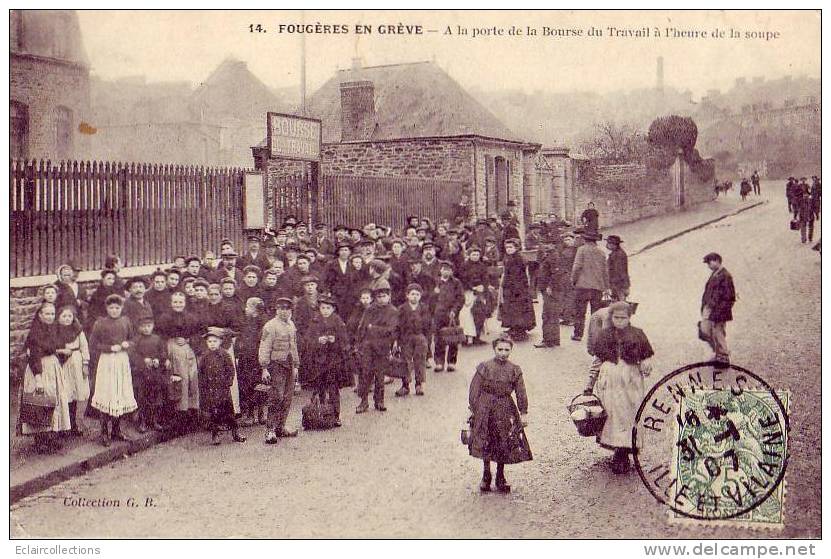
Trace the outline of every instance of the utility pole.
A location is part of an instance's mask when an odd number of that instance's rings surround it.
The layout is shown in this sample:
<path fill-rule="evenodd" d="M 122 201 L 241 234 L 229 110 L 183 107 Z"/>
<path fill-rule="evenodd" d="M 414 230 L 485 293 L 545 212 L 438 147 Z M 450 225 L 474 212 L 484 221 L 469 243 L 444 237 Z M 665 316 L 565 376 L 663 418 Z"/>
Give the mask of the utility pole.
<path fill-rule="evenodd" d="M 300 112 L 301 116 L 306 116 L 307 112 L 306 111 L 306 46 L 305 33 L 300 33 L 301 47 L 300 75 L 301 81 L 301 92 L 300 90 L 301 97 Z M 301 11 L 301 22 L 305 24 L 305 11 Z"/>

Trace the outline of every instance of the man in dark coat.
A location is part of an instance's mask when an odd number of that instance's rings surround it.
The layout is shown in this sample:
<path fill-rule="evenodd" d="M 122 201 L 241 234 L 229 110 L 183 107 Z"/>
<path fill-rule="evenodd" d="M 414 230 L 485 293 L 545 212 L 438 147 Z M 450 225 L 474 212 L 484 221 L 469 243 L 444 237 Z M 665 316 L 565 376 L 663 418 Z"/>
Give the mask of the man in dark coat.
<path fill-rule="evenodd" d="M 816 216 L 814 206 L 813 199 L 807 189 L 803 189 L 800 195 L 795 201 L 797 208 L 797 218 L 799 222 L 801 238 L 802 244 L 813 240 L 814 222 Z"/>
<path fill-rule="evenodd" d="M 758 196 L 760 193 L 760 177 L 757 170 L 755 170 L 751 176 L 751 182 L 753 189 L 753 193 Z"/>
<path fill-rule="evenodd" d="M 715 253 L 708 253 L 703 260 L 712 272 L 706 284 L 702 298 L 700 332 L 707 340 L 714 352 L 714 360 L 729 364 L 729 351 L 726 341 L 726 322 L 733 320 L 732 307 L 736 300 L 736 295 L 732 277 L 728 271 L 723 267 L 721 255 Z"/>
<path fill-rule="evenodd" d="M 354 305 L 354 301 L 350 300 L 350 276 L 352 272 L 352 267 L 349 261 L 351 253 L 351 245 L 344 243 L 337 245 L 336 252 L 336 258 L 331 260 L 327 263 L 324 271 L 323 280 L 324 291 L 328 292 L 335 300 L 336 306 L 340 313 L 348 314 Z"/>
<path fill-rule="evenodd" d="M 318 223 L 315 227 L 315 234 L 311 241 L 311 246 L 317 250 L 320 253 L 328 257 L 334 255 L 336 246 L 328 234 L 326 224 L 322 223 Z"/>
<path fill-rule="evenodd" d="M 537 284 L 542 293 L 543 298 L 542 321 L 542 341 L 533 347 L 539 348 L 560 346 L 560 310 L 563 288 L 566 283 L 565 279 L 568 275 L 562 264 L 562 258 L 555 246 L 546 244 L 541 248 L 541 260 L 537 278 Z"/>
<path fill-rule="evenodd" d="M 575 291 L 570 279 L 564 285 L 560 294 L 560 305 L 561 323 L 565 325 L 569 325 L 573 324 L 575 312 Z M 575 238 L 573 232 L 566 232 L 562 238 L 562 246 L 560 250 L 561 268 L 566 271 L 570 271 L 573 265 L 576 255 L 577 248 L 575 245 Z"/>
<path fill-rule="evenodd" d="M 609 235 L 607 238 L 606 248 L 610 251 L 607 260 L 608 267 L 609 283 L 612 294 L 612 298 L 617 301 L 625 301 L 629 294 L 630 280 L 628 270 L 628 257 L 621 247 L 622 240 L 616 235 Z"/>
<path fill-rule="evenodd" d="M 251 265 L 256 266 L 262 270 L 266 270 L 272 265 L 266 258 L 265 253 L 261 251 L 261 244 L 260 237 L 254 233 L 248 236 L 248 252 L 239 258 L 237 265 L 243 269 Z"/>

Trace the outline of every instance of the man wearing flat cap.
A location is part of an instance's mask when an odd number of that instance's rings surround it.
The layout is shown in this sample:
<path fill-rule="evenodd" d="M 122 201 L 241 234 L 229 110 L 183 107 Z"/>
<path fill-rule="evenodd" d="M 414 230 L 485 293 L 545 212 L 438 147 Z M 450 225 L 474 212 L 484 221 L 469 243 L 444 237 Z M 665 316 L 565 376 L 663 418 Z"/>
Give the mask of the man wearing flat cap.
<path fill-rule="evenodd" d="M 616 301 L 625 301 L 629 294 L 630 285 L 630 281 L 628 269 L 628 258 L 626 253 L 621 247 L 622 239 L 616 235 L 609 235 L 606 240 L 606 247 L 609 252 L 607 259 L 609 281 L 612 299 Z"/>
<path fill-rule="evenodd" d="M 320 253 L 330 256 L 334 255 L 335 249 L 335 244 L 328 234 L 327 225 L 324 223 L 320 222 L 315 225 L 315 231 L 314 236 L 311 240 L 311 246 L 317 250 Z"/>
<path fill-rule="evenodd" d="M 733 320 L 732 308 L 736 300 L 736 295 L 732 275 L 723 267 L 721 255 L 715 253 L 709 253 L 703 257 L 703 261 L 711 271 L 702 297 L 700 330 L 702 335 L 706 338 L 714 353 L 714 360 L 724 363 L 729 363 L 729 351 L 726 340 L 726 322 Z"/>
<path fill-rule="evenodd" d="M 259 235 L 253 233 L 248 235 L 248 248 L 246 253 L 238 259 L 238 265 L 242 268 L 252 265 L 256 266 L 262 270 L 268 269 L 270 265 L 263 251 L 261 251 L 261 240 Z"/>
<path fill-rule="evenodd" d="M 276 308 L 275 317 L 264 325 L 258 351 L 258 358 L 262 371 L 262 381 L 269 384 L 266 444 L 275 444 L 280 437 L 295 437 L 298 431 L 286 429 L 285 425 L 292 402 L 299 364 L 299 357 L 296 328 L 291 319 L 292 299 L 282 297 L 273 302 Z"/>

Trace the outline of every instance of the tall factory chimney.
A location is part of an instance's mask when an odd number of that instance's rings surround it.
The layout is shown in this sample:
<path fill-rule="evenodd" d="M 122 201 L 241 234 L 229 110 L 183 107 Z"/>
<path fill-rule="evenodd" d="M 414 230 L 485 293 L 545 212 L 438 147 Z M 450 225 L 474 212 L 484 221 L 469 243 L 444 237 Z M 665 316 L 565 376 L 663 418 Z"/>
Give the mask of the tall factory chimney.
<path fill-rule="evenodd" d="M 662 56 L 657 57 L 656 82 L 656 88 L 659 93 L 663 93 L 664 85 L 664 60 Z"/>

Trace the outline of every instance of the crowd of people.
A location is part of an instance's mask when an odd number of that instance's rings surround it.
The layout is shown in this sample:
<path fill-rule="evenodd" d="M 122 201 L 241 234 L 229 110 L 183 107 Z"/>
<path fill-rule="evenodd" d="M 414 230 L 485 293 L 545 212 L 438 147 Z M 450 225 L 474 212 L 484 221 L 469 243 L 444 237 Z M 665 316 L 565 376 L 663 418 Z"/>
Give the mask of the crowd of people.
<path fill-rule="evenodd" d="M 332 406 L 339 427 L 341 389 L 355 387 L 358 415 L 373 409 L 385 412 L 386 385 L 399 379 L 396 397 L 424 396 L 429 368 L 435 373 L 455 371 L 460 347 L 484 344 L 488 318 L 496 315 L 504 331 L 493 343 L 494 360 L 480 364 L 470 390 L 470 405 L 476 420 L 470 452 L 486 461 L 482 489 L 490 485 L 490 461 L 497 461 L 497 489 L 507 491 L 503 465 L 532 458 L 526 438 L 517 436 L 528 410 L 520 368 L 507 361 L 514 344 L 524 340 L 536 325 L 535 301 L 542 295 L 542 348 L 559 346 L 561 326 L 573 325 L 572 340 L 582 340 L 587 308 L 595 315 L 611 301 L 624 302 L 629 292 L 628 262 L 619 236 L 607 237 L 608 258 L 599 247 L 599 215 L 588 206 L 577 228 L 553 215 L 536 217 L 522 240 L 514 214 L 455 224 L 410 216 L 398 232 L 371 223 L 360 229 L 318 224 L 312 231 L 289 215 L 278 230 L 250 236 L 243 254 L 226 238 L 214 253 L 175 257 L 173 264 L 144 277 L 120 278 L 122 263 L 118 256 L 109 257 L 96 288 L 85 291 L 77 282 L 79 268 L 71 263 L 57 269 L 57 282 L 43 288 L 41 301 L 26 342 L 26 367 L 22 392 L 51 398 L 55 410 L 45 423 L 23 413 L 19 425 L 24 434 L 34 434 L 36 448 L 45 453 L 60 447 L 62 436 L 80 435 L 78 402 L 86 402 L 86 416 L 99 418 L 101 444 L 128 438 L 120 422 L 128 416 L 139 433 L 152 429 L 190 432 L 206 427 L 216 445 L 223 430 L 229 430 L 234 441 L 245 442 L 239 425 L 265 424 L 266 444 L 297 435 L 286 424 L 293 397 L 305 387 L 317 401 Z M 513 390 L 520 406 L 505 404 Z M 616 312 L 630 312 L 625 302 Z M 646 345 L 637 358 L 647 359 Z"/>
<path fill-rule="evenodd" d="M 793 216 L 791 223 L 791 229 L 800 231 L 801 240 L 803 244 L 813 241 L 815 221 L 819 219 L 821 207 L 821 180 L 816 176 L 812 176 L 812 182 L 809 186 L 806 177 L 797 178 L 790 176 L 786 184 L 785 191 L 789 211 Z"/>

